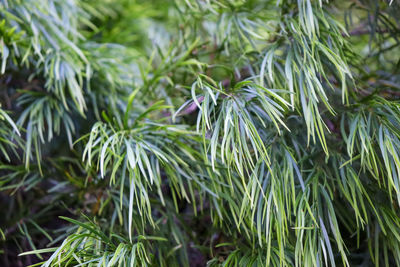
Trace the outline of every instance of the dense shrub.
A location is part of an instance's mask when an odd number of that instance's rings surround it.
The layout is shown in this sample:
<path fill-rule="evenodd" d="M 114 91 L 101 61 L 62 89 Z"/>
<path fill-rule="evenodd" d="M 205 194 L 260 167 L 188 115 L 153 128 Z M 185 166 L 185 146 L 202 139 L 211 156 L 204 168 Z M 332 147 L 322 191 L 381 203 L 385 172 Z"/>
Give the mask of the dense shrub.
<path fill-rule="evenodd" d="M 48 266 L 369 266 L 400 266 L 400 5 L 398 1 L 358 0 L 343 1 L 288 0 L 0 0 L 0 210 L 0 266 L 25 266 L 33 264 Z"/>

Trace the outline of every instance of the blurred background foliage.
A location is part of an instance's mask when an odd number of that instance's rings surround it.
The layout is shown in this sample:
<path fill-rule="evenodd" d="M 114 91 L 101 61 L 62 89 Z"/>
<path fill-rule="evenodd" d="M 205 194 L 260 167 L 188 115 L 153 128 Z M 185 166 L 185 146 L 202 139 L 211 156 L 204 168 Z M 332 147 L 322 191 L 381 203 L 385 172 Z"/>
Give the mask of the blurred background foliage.
<path fill-rule="evenodd" d="M 400 266 L 400 2 L 379 0 L 218 0 L 0 0 L 0 266 Z"/>

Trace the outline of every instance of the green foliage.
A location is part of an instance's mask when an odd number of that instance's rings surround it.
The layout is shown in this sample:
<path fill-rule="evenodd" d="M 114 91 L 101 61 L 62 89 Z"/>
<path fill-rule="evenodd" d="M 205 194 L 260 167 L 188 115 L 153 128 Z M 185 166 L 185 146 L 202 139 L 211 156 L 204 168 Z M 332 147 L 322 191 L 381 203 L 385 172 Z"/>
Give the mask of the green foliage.
<path fill-rule="evenodd" d="M 399 20 L 400 6 L 397 1 L 226 0 L 220 1 L 162 0 L 0 0 L 0 105 L 0 207 L 4 214 L 0 220 L 0 261 L 6 266 L 372 266 L 400 266 L 400 24 Z"/>

